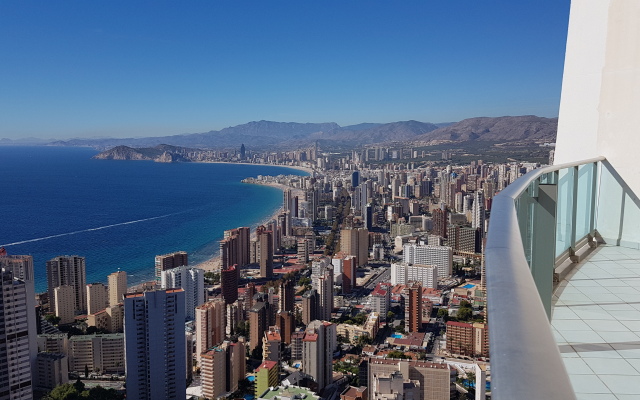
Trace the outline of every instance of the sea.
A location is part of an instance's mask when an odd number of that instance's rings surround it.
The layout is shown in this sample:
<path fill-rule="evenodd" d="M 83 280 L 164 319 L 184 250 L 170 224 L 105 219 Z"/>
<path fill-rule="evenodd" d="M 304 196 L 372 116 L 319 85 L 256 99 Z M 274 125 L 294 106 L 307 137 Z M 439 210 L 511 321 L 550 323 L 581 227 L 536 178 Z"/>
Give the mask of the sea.
<path fill-rule="evenodd" d="M 8 253 L 33 255 L 37 292 L 46 291 L 46 261 L 60 255 L 78 255 L 86 258 L 87 283 L 107 281 L 107 275 L 119 269 L 127 272 L 129 285 L 151 280 L 154 275 L 154 259 L 156 255 L 182 250 L 188 252 L 190 266 L 219 255 L 218 243 L 225 230 L 241 226 L 255 227 L 273 215 L 282 206 L 282 191 L 268 186 L 241 183 L 243 178 L 261 175 L 308 175 L 303 170 L 263 165 L 208 163 L 158 163 L 147 161 L 94 160 L 95 149 L 74 147 L 0 147 L 0 246 L 4 246 Z"/>

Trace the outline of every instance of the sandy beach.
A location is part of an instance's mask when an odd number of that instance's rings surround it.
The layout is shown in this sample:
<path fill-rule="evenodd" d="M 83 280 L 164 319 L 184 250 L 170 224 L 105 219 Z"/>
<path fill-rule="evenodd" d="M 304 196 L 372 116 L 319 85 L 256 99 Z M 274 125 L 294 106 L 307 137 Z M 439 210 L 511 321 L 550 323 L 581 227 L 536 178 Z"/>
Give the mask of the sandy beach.
<path fill-rule="evenodd" d="M 219 271 L 221 267 L 221 260 L 219 255 L 217 255 L 194 266 L 207 271 Z M 292 196 L 303 196 L 304 194 L 303 190 L 274 182 L 263 182 L 265 183 L 255 182 L 251 184 L 264 185 L 280 189 L 283 192 L 288 189 L 292 190 Z M 278 218 L 279 215 L 283 212 L 283 208 L 279 207 L 273 214 L 251 227 L 251 240 L 256 239 L 255 229 L 257 226 L 264 225 L 273 220 Z M 281 167 L 292 168 L 307 172 L 311 174 L 314 171 L 305 167 L 280 165 L 268 164 L 247 164 L 250 165 L 269 165 Z M 220 162 L 210 162 L 213 163 L 238 164 L 240 163 Z"/>

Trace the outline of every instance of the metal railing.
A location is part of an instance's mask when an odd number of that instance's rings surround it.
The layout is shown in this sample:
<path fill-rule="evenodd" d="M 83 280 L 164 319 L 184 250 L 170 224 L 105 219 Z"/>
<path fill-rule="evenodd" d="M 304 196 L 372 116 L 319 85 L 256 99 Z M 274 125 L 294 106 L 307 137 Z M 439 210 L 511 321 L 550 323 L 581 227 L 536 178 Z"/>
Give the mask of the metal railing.
<path fill-rule="evenodd" d="M 604 156 L 575 163 L 547 167 L 532 171 L 515 181 L 493 199 L 489 231 L 485 251 L 488 315 L 491 360 L 492 398 L 500 400 L 521 398 L 542 399 L 572 399 L 576 398 L 549 323 L 555 269 L 556 263 L 571 256 L 583 237 L 591 238 L 595 234 L 598 180 Z"/>

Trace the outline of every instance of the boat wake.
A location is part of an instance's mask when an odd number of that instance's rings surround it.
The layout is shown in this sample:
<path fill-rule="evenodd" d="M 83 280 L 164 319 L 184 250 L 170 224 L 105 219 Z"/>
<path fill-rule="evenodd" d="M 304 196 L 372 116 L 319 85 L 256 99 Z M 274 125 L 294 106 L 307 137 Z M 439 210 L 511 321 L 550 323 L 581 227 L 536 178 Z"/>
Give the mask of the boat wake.
<path fill-rule="evenodd" d="M 106 229 L 114 227 L 128 225 L 148 221 L 164 218 L 184 213 L 184 211 L 180 212 L 174 213 L 153 217 L 119 223 L 81 230 L 53 235 L 48 236 L 44 237 L 9 243 L 0 245 L 1 246 L 10 246 L 17 245 L 34 242 L 42 241 L 50 239 L 55 238 L 73 235 L 82 233 L 96 231 Z"/>

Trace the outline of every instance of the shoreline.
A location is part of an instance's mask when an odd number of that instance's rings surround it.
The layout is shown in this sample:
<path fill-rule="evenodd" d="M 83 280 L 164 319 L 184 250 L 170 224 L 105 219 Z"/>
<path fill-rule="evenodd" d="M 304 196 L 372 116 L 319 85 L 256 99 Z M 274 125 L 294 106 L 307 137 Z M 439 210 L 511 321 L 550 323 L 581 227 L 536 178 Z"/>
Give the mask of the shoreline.
<path fill-rule="evenodd" d="M 269 166 L 287 168 L 294 169 L 306 172 L 310 175 L 312 175 L 316 172 L 315 169 L 309 167 L 294 165 L 273 164 L 267 163 L 247 163 L 224 161 L 193 161 L 193 163 L 218 164 L 229 164 L 240 165 L 263 166 Z"/>
<path fill-rule="evenodd" d="M 221 268 L 221 261 L 219 253 L 218 255 L 214 256 L 209 259 L 192 266 L 202 269 L 206 272 L 218 272 Z M 280 206 L 274 213 L 263 219 L 250 227 L 251 230 L 250 235 L 250 240 L 254 240 L 256 237 L 255 228 L 261 225 L 265 225 L 272 220 L 277 220 L 278 216 L 283 212 L 283 206 Z M 252 182 L 248 184 L 260 185 L 272 187 L 281 190 L 282 194 L 286 190 L 290 189 L 294 195 L 298 195 L 304 192 L 300 189 L 279 183 L 271 182 L 266 182 L 262 183 L 258 182 Z M 245 164 L 248 165 L 269 165 L 281 167 L 292 168 L 307 172 L 311 174 L 314 171 L 306 167 L 265 164 Z M 220 162 L 202 162 L 205 163 L 242 164 L 246 163 Z"/>

